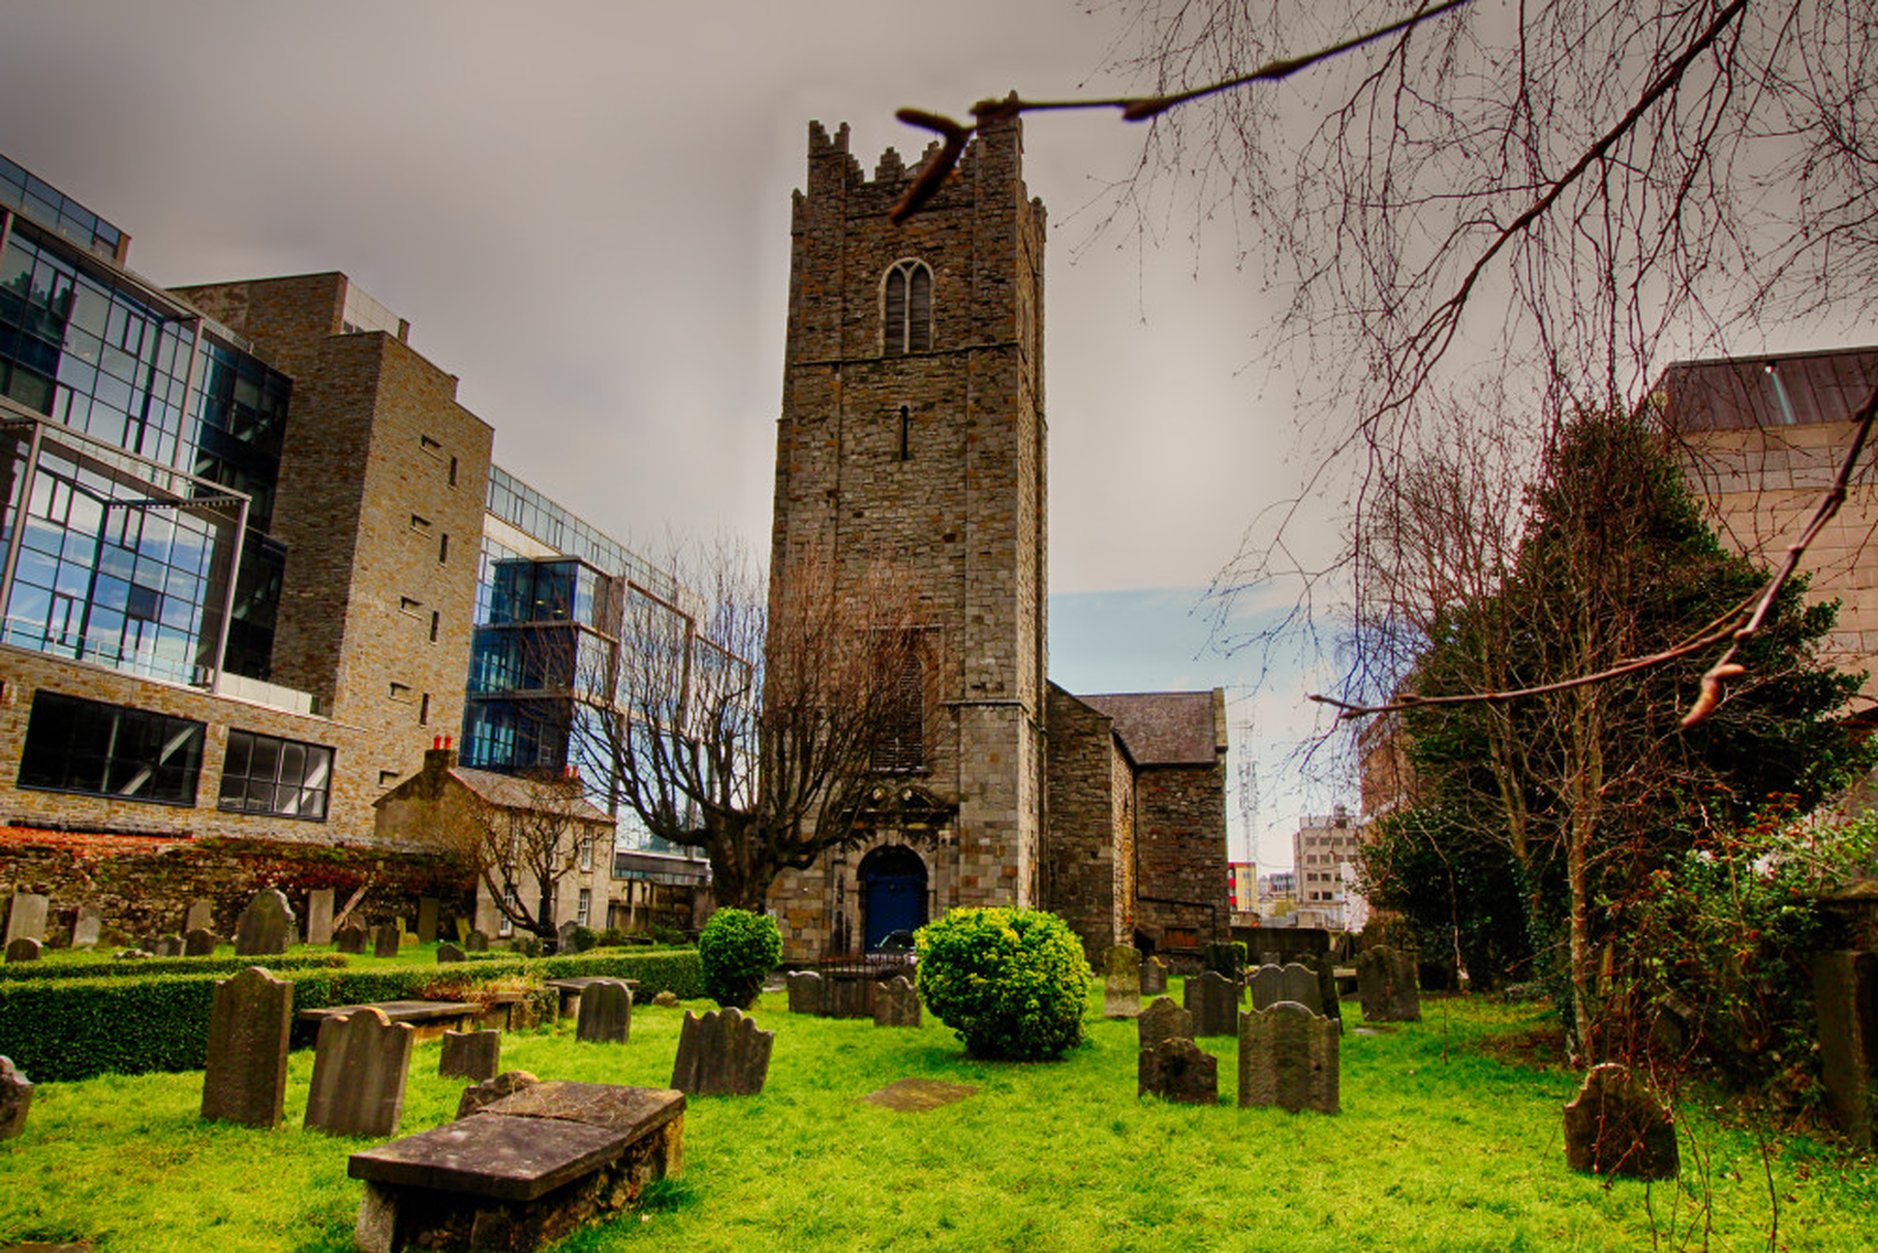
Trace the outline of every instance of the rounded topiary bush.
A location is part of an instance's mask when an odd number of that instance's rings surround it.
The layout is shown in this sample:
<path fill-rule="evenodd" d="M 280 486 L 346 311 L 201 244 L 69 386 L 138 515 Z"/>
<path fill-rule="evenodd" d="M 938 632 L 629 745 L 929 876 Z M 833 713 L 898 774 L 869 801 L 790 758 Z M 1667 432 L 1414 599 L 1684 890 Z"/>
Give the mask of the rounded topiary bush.
<path fill-rule="evenodd" d="M 736 908 L 720 908 L 712 915 L 698 938 L 698 952 L 706 994 L 722 1006 L 746 1009 L 753 1004 L 765 978 L 775 969 L 781 955 L 781 939 L 776 923 L 772 918 Z"/>
<path fill-rule="evenodd" d="M 1045 911 L 991 908 L 956 909 L 918 932 L 917 986 L 928 1008 L 958 1034 L 974 1057 L 1019 1060 L 1047 1060 L 1080 1043 L 1090 977 L 1081 942 L 1062 919 Z"/>

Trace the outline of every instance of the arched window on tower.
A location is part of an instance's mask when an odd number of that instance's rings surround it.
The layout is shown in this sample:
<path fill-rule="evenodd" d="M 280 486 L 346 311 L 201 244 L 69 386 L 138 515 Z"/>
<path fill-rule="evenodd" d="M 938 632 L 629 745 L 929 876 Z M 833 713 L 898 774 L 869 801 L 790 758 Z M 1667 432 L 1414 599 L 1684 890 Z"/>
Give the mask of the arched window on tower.
<path fill-rule="evenodd" d="M 909 259 L 898 261 L 886 271 L 884 292 L 883 353 L 890 356 L 931 350 L 932 344 L 932 272 L 923 262 Z"/>

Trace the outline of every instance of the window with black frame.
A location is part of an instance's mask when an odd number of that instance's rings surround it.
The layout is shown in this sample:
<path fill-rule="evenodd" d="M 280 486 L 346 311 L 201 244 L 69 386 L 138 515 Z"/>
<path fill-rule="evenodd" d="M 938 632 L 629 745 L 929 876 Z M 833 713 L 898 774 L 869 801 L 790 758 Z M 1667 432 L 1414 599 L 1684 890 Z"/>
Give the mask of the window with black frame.
<path fill-rule="evenodd" d="M 333 752 L 331 748 L 231 728 L 221 784 L 220 803 L 221 809 L 319 821 L 326 819 L 330 792 Z"/>
<path fill-rule="evenodd" d="M 194 805 L 205 732 L 204 723 L 40 690 L 34 697 L 18 779 L 20 787 L 98 794 L 119 799 L 181 805 Z"/>

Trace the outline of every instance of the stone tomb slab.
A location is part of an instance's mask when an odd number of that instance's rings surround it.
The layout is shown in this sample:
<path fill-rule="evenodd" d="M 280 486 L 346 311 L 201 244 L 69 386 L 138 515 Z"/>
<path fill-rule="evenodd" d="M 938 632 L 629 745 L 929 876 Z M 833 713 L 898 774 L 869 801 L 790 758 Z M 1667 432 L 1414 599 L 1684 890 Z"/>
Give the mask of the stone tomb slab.
<path fill-rule="evenodd" d="M 909 1077 L 899 1080 L 859 1099 L 893 1110 L 904 1112 L 922 1112 L 967 1099 L 980 1090 L 974 1085 L 953 1084 L 933 1080 Z"/>
<path fill-rule="evenodd" d="M 597 983 L 624 983 L 635 998 L 641 981 L 634 979 L 620 979 L 603 976 L 577 976 L 545 980 L 543 986 L 555 989 L 559 994 L 558 1018 L 578 1013 L 581 994 L 589 987 Z"/>
<path fill-rule="evenodd" d="M 531 1201 L 613 1159 L 630 1139 L 625 1132 L 573 1122 L 505 1117 L 485 1112 L 350 1157 L 349 1176 L 381 1184 L 456 1192 L 516 1201 Z"/>
<path fill-rule="evenodd" d="M 391 1022 L 408 1024 L 414 1029 L 413 1043 L 441 1038 L 445 1031 L 469 1031 L 480 1025 L 484 1008 L 476 1003 L 414 1000 L 397 1001 L 302 1010 L 297 1016 L 301 1022 L 323 1023 L 326 1019 L 351 1015 L 365 1009 L 377 1009 Z"/>

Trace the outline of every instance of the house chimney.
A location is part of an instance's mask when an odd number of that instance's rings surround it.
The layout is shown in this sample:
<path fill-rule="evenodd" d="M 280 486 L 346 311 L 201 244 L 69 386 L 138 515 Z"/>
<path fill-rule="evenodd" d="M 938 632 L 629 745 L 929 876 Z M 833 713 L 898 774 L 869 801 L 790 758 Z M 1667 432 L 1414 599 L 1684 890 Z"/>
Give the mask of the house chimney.
<path fill-rule="evenodd" d="M 451 736 L 434 736 L 432 747 L 424 752 L 424 773 L 440 775 L 449 771 L 457 765 L 458 755 L 450 746 Z"/>

